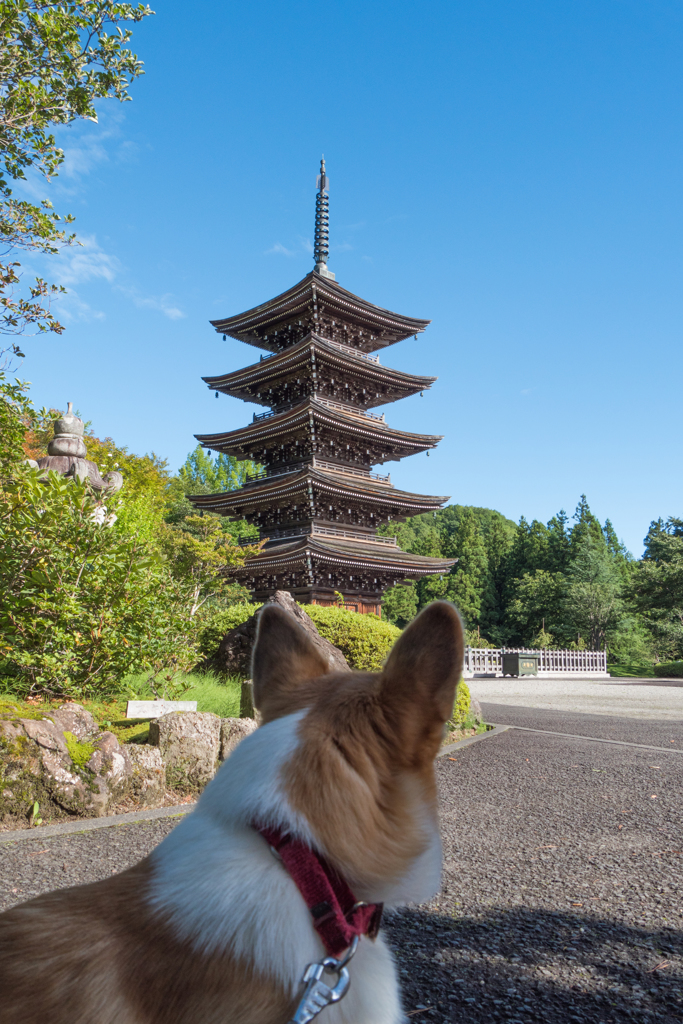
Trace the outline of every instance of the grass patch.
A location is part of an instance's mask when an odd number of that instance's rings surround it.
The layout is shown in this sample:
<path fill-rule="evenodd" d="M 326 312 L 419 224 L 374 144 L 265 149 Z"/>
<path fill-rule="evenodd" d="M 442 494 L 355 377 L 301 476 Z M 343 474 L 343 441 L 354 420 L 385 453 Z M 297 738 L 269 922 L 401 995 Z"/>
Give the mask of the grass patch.
<path fill-rule="evenodd" d="M 653 664 L 642 665 L 622 664 L 608 664 L 607 669 L 610 674 L 615 677 L 634 678 L 642 677 L 646 678 L 650 678 L 654 677 L 655 673 Z"/>
<path fill-rule="evenodd" d="M 240 717 L 241 679 L 237 677 L 223 679 L 214 675 L 189 674 L 182 680 L 190 686 L 178 699 L 197 701 L 197 710 L 201 712 L 211 712 L 221 717 Z M 120 697 L 107 700 L 81 700 L 82 706 L 93 715 L 100 729 L 111 731 L 121 743 L 147 743 L 149 731 L 149 719 L 126 719 L 127 698 Z M 0 700 L 0 719 L 42 719 L 50 716 L 50 711 L 66 703 L 63 699 L 51 701 L 46 699 L 29 701 L 2 696 Z M 139 699 L 154 699 L 154 694 L 146 681 L 146 675 L 142 674 L 138 676 L 127 676 L 123 685 Z"/>
<path fill-rule="evenodd" d="M 183 677 L 183 682 L 189 686 L 177 699 L 188 701 L 197 701 L 197 710 L 201 712 L 211 712 L 221 717 L 239 717 L 241 694 L 241 677 L 222 678 L 210 673 L 204 674 L 190 673 Z M 136 693 L 137 700 L 153 700 L 155 695 L 147 683 L 144 675 L 126 677 L 125 684 Z"/>

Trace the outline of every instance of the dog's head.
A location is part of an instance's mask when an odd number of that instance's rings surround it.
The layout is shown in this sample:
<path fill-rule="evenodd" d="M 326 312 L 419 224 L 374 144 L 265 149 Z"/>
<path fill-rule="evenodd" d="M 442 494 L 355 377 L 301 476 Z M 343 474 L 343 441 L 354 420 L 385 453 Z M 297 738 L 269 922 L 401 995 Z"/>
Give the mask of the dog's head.
<path fill-rule="evenodd" d="M 329 673 L 323 658 L 296 621 L 276 605 L 266 605 L 261 613 L 253 660 L 254 699 L 264 719 L 263 740 L 270 724 L 289 720 L 297 738 L 280 770 L 279 788 L 297 819 L 305 819 L 316 844 L 364 900 L 398 902 L 426 899 L 438 888 L 441 862 L 436 813 L 434 762 L 453 703 L 463 661 L 463 633 L 458 613 L 450 603 L 436 602 L 428 606 L 399 637 L 381 673 Z"/>

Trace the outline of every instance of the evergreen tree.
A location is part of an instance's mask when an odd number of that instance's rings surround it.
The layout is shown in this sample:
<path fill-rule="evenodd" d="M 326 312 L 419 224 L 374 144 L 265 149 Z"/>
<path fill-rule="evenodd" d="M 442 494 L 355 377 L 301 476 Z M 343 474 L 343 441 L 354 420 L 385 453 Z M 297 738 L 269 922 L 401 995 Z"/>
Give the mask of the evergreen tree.
<path fill-rule="evenodd" d="M 488 583 L 488 560 L 486 548 L 476 516 L 470 507 L 463 511 L 456 529 L 448 542 L 446 557 L 453 557 L 459 559 L 449 573 L 447 592 L 448 599 L 453 601 L 460 610 L 469 626 L 479 623 Z"/>

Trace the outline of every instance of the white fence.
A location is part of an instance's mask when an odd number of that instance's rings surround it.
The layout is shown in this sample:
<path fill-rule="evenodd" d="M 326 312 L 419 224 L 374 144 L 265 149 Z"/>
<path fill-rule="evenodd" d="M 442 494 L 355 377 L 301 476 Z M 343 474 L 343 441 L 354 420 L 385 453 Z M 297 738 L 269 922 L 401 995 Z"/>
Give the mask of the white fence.
<path fill-rule="evenodd" d="M 606 651 L 536 650 L 515 648 L 489 649 L 466 647 L 464 661 L 464 674 L 467 679 L 477 675 L 502 676 L 502 653 L 532 653 L 539 656 L 539 675 L 564 674 L 578 674 L 604 677 L 608 677 L 606 662 Z"/>

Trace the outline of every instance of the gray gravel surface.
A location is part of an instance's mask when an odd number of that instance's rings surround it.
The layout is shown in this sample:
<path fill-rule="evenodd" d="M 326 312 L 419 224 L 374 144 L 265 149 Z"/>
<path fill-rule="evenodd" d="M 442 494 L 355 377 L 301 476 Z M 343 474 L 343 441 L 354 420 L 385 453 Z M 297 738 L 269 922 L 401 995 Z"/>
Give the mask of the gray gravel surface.
<path fill-rule="evenodd" d="M 442 894 L 429 905 L 392 916 L 387 923 L 389 937 L 398 957 L 407 1011 L 418 1020 L 464 1022 L 605 1022 L 648 1021 L 680 1024 L 683 1019 L 683 904 L 680 887 L 683 841 L 683 757 L 614 745 L 512 730 L 464 748 L 437 763 L 442 809 L 445 867 Z M 123 869 L 151 850 L 175 825 L 172 818 L 46 840 L 45 844 L 19 842 L 1 847 L 3 908 L 55 887 L 94 880 Z"/>
<path fill-rule="evenodd" d="M 4 844 L 0 835 L 0 911 L 48 891 L 93 882 L 126 869 L 148 854 L 175 826 L 179 817 L 137 822 L 52 838 L 41 842 L 35 838 Z"/>
<path fill-rule="evenodd" d="M 683 751 L 683 721 L 667 720 L 639 720 L 635 718 L 559 711 L 517 706 L 481 701 L 482 712 L 485 720 L 495 724 L 503 724 L 599 738 L 621 740 L 633 743 L 664 747 Z"/>

